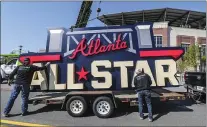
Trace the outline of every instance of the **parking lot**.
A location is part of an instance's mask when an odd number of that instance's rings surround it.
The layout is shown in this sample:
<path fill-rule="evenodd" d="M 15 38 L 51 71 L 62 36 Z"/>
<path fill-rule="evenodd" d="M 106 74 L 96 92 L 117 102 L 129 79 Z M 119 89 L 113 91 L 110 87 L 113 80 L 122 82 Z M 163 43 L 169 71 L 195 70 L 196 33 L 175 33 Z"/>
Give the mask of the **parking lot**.
<path fill-rule="evenodd" d="M 147 119 L 143 120 L 140 120 L 137 113 L 138 109 L 137 107 L 133 107 L 127 108 L 122 106 L 121 108 L 117 109 L 113 117 L 106 119 L 100 119 L 93 115 L 92 111 L 89 111 L 87 115 L 83 117 L 78 118 L 74 118 L 68 115 L 66 111 L 60 109 L 60 105 L 47 106 L 43 105 L 38 105 L 34 106 L 29 104 L 29 110 L 30 114 L 28 116 L 20 117 L 21 111 L 21 100 L 20 95 L 17 99 L 11 112 L 11 117 L 7 118 L 1 116 L 1 125 L 10 125 L 33 126 L 45 125 L 60 126 L 205 126 L 206 124 L 205 120 L 206 120 L 206 104 L 193 104 L 190 100 L 182 101 L 166 102 L 162 102 L 157 104 L 153 104 L 154 122 L 150 123 Z M 6 86 L 6 84 L 1 84 L 1 112 L 2 112 L 7 102 L 10 95 L 10 87 Z M 31 93 L 30 96 L 31 97 L 39 93 Z"/>

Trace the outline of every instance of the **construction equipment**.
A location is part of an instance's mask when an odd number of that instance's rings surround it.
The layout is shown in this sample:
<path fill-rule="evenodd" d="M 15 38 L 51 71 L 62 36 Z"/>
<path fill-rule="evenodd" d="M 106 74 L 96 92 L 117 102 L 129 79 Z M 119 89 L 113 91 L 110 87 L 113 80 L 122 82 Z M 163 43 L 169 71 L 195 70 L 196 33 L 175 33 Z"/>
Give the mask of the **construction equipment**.
<path fill-rule="evenodd" d="M 72 28 L 77 28 L 86 27 L 88 21 L 92 11 L 91 12 L 91 8 L 93 1 L 83 1 L 81 6 L 77 20 L 75 26 L 72 26 Z"/>

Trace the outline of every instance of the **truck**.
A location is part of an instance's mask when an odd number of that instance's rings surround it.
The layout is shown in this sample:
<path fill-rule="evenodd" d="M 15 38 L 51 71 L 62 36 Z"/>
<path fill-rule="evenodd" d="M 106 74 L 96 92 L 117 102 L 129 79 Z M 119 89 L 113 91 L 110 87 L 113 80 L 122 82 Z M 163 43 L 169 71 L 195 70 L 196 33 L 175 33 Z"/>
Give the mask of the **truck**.
<path fill-rule="evenodd" d="M 18 61 L 19 55 L 17 54 L 2 54 L 0 55 L 1 59 L 0 72 L 0 83 L 4 82 L 3 81 L 8 79 L 8 77 L 15 68 L 20 64 L 19 59 Z"/>
<path fill-rule="evenodd" d="M 48 34 L 46 46 L 46 52 L 42 53 L 33 53 L 21 54 L 19 59 L 22 63 L 25 58 L 30 58 L 33 65 L 42 66 L 47 62 L 51 62 L 47 69 L 48 70 L 35 72 L 31 82 L 32 92 L 43 92 L 29 99 L 29 103 L 35 105 L 40 104 L 44 104 L 48 105 L 53 104 L 62 104 L 61 108 L 66 110 L 68 114 L 74 117 L 79 117 L 84 115 L 90 107 L 94 114 L 100 118 L 107 118 L 112 116 L 116 108 L 118 108 L 121 104 L 126 103 L 132 106 L 137 105 L 137 98 L 138 98 L 133 81 L 136 74 L 136 70 L 142 69 L 152 78 L 152 98 L 160 101 L 179 100 L 185 100 L 186 98 L 185 92 L 175 92 L 165 89 L 167 87 L 177 87 L 180 85 L 176 77 L 176 61 L 185 53 L 182 47 L 155 47 L 152 29 L 153 23 L 143 22 L 145 23 L 138 23 L 134 25 L 118 26 L 76 28 L 72 30 L 63 28 L 48 29 Z"/>
<path fill-rule="evenodd" d="M 185 84 L 184 85 L 187 90 L 189 94 L 191 99 L 197 103 L 205 102 L 206 98 L 205 99 L 206 95 L 206 72 L 185 72 L 184 75 Z"/>

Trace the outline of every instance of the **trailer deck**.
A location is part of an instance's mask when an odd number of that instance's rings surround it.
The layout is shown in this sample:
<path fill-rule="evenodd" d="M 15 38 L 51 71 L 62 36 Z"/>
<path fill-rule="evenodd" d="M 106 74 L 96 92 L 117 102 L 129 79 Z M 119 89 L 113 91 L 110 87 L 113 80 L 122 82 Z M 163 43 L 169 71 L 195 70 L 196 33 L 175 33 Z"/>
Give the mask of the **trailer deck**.
<path fill-rule="evenodd" d="M 113 94 L 115 99 L 119 99 L 122 102 L 130 102 L 130 104 L 134 103 L 134 105 L 136 105 L 138 96 L 136 92 L 134 91 L 74 91 L 70 92 L 49 92 L 40 94 L 30 98 L 29 101 L 30 104 L 34 103 L 33 104 L 35 105 L 40 103 L 43 104 L 61 104 L 65 101 L 64 100 L 68 93 L 70 93 L 70 95 L 87 95 L 91 94 L 96 95 L 100 95 L 108 93 Z M 155 88 L 157 89 L 152 89 L 151 96 L 152 98 L 156 98 L 160 100 L 160 101 L 175 100 L 185 100 L 186 97 L 184 93 L 174 92 L 165 89 L 159 88 Z"/>

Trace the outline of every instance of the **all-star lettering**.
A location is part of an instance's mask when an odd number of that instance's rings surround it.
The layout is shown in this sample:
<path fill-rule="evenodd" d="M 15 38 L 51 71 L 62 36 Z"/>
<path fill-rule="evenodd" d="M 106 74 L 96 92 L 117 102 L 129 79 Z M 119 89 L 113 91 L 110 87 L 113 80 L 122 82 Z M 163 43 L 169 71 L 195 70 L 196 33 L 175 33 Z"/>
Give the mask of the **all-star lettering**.
<path fill-rule="evenodd" d="M 84 89 L 84 83 L 87 79 L 89 83 L 90 82 L 91 82 L 91 86 L 95 89 L 109 89 L 112 85 L 112 75 L 110 71 L 108 70 L 101 70 L 101 71 L 97 68 L 102 67 L 109 69 L 115 68 L 120 69 L 120 79 L 124 79 L 125 80 L 121 80 L 121 88 L 127 88 L 134 87 L 133 82 L 133 78 L 128 78 L 128 69 L 133 68 L 135 68 L 135 70 L 142 68 L 144 68 L 145 72 L 151 77 L 152 81 L 152 86 L 165 86 L 165 78 L 168 78 L 170 82 L 174 85 L 178 85 L 178 83 L 174 75 L 176 72 L 176 63 L 174 60 L 170 59 L 165 59 L 167 60 L 155 60 L 155 64 L 156 74 L 160 76 L 153 76 L 152 70 L 151 69 L 147 61 L 147 60 L 136 61 L 134 64 L 133 61 L 120 61 L 110 62 L 109 60 L 93 61 L 91 64 L 91 70 L 84 69 L 83 65 L 81 69 L 75 69 L 73 63 L 69 63 L 67 66 L 69 71 L 67 71 L 67 82 L 66 82 L 62 84 L 57 84 L 57 82 L 60 77 L 57 75 L 53 76 L 55 77 L 53 78 L 48 79 L 51 80 L 48 82 L 56 82 L 56 87 L 60 86 L 60 89 L 66 89 L 66 85 L 68 86 L 67 89 Z M 50 73 L 55 74 L 57 74 L 58 70 L 57 64 L 52 64 L 51 67 L 52 68 Z M 164 72 L 163 69 L 159 69 L 164 65 L 169 65 L 169 69 L 168 72 Z M 93 77 L 97 77 L 94 79 L 88 80 L 88 76 L 89 71 Z M 98 78 L 102 78 L 100 77 L 105 78 L 105 82 L 100 82 Z M 136 75 L 136 71 L 134 71 L 134 76 Z M 77 77 L 78 81 L 75 80 L 75 77 Z M 52 86 L 48 87 L 52 90 Z M 54 83 L 49 84 L 54 86 Z M 132 82 L 131 83 L 130 85 L 128 81 Z M 40 76 L 42 75 L 38 75 L 38 77 Z M 39 81 L 42 82 L 42 80 Z"/>

